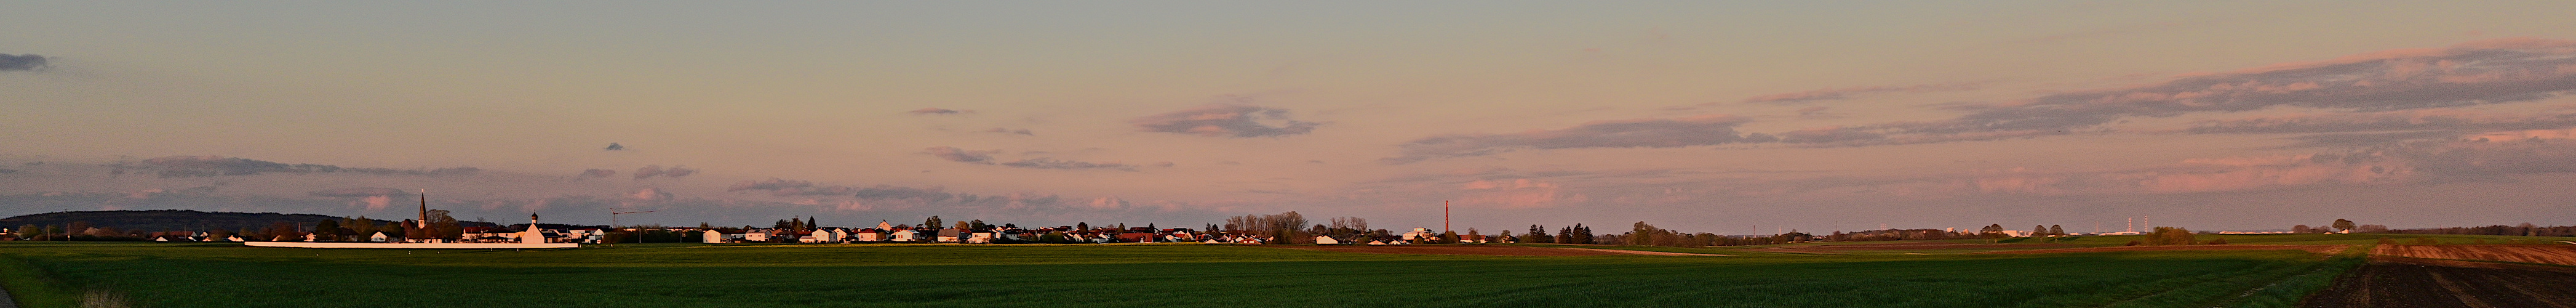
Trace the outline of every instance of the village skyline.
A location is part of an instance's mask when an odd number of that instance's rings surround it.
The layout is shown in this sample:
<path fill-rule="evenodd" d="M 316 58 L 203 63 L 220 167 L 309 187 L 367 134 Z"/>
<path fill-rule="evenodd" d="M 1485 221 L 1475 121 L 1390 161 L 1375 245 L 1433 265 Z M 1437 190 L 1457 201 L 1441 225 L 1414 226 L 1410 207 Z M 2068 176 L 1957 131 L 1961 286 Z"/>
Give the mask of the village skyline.
<path fill-rule="evenodd" d="M 2197 230 L 2273 230 L 2343 218 L 2401 228 L 2576 223 L 2564 202 L 2576 197 L 2576 54 L 2576 25 L 2556 16 L 2576 3 L 2101 3 L 1995 2 L 1952 4 L 1762 3 L 1409 3 L 1353 5 L 1268 3 L 974 5 L 961 3 L 673 4 L 603 9 L 580 3 L 15 3 L 0 19 L 0 30 L 0 145 L 0 217 L 64 211 L 176 209 L 400 218 L 426 189 L 430 207 L 501 221 L 537 212 L 572 224 L 761 225 L 784 216 L 850 222 L 946 216 L 1041 225 L 1189 223 L 1288 211 L 1420 228 L 1440 224 L 1445 200 L 1458 226 L 1653 223 L 1664 228 L 1725 234 L 2047 225 L 2089 230 L 2137 216 Z"/>

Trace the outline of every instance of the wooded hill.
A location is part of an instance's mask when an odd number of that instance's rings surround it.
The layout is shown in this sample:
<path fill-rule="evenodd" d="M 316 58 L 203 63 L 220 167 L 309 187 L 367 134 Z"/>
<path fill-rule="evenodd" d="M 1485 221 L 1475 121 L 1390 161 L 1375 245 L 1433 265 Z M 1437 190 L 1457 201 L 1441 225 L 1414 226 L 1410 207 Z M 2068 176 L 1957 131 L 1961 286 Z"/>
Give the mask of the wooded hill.
<path fill-rule="evenodd" d="M 51 226 L 85 222 L 88 226 L 140 231 L 193 231 L 259 229 L 277 222 L 288 222 L 308 224 L 325 220 L 343 220 L 341 217 L 310 214 L 212 212 L 189 210 L 117 210 L 113 211 L 79 211 L 33 214 L 0 219 L 0 228 L 28 225 Z M 465 221 L 459 223 L 464 226 L 495 226 L 488 223 Z M 392 224 L 398 222 L 370 218 L 378 224 Z"/>

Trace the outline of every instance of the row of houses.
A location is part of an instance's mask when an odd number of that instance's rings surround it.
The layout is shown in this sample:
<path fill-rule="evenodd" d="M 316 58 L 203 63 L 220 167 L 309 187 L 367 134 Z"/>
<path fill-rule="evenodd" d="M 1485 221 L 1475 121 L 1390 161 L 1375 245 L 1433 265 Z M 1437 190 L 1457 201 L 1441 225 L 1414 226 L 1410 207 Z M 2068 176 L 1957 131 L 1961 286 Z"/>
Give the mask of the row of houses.
<path fill-rule="evenodd" d="M 1016 243 L 1225 243 L 1258 244 L 1270 242 L 1270 237 L 1236 232 L 1206 232 L 1185 228 L 1099 228 L 1084 230 L 1068 227 L 1026 228 L 999 227 L 976 229 L 952 228 L 919 228 L 896 226 L 881 222 L 877 228 L 862 228 L 825 227 L 808 230 L 774 229 L 750 229 L 737 231 L 717 230 L 690 230 L 701 243 L 956 243 L 971 244 Z"/>

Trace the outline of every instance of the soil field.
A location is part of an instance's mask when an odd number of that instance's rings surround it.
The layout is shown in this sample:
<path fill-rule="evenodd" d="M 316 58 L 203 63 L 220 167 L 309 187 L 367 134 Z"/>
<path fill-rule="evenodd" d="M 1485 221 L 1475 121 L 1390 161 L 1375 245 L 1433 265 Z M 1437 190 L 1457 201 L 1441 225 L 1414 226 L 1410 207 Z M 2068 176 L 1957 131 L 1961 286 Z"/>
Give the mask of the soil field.
<path fill-rule="evenodd" d="M 1949 250 L 2004 250 L 2079 247 L 2081 245 L 2063 244 L 1988 244 L 1929 242 L 1915 242 L 1912 243 L 1862 244 L 1773 247 L 1742 249 L 1748 251 L 1806 254 L 1843 254 L 1849 252 L 1878 251 L 1926 251 Z"/>
<path fill-rule="evenodd" d="M 1947 249 L 2035 249 L 2081 247 L 2077 245 L 2065 244 L 1983 244 L 1961 243 L 1924 242 L 1920 243 L 1866 244 L 1842 245 L 1829 245 L 1794 247 L 1781 247 L 1786 249 L 1809 250 L 1924 250 Z"/>
<path fill-rule="evenodd" d="M 2371 252 L 2376 255 L 2437 259 L 2481 260 L 2564 265 L 2576 266 L 2576 245 L 2380 245 Z"/>
<path fill-rule="evenodd" d="M 2567 292 L 2564 287 L 2576 284 L 2576 272 L 2547 266 L 2500 264 L 2458 261 L 2391 258 L 2375 258 L 2372 262 L 2338 277 L 2332 285 L 2311 295 L 2302 305 L 2306 307 L 2333 308 L 2358 307 L 2576 307 L 2576 292 Z"/>
<path fill-rule="evenodd" d="M 2178 245 L 2176 246 L 2138 246 L 2050 249 L 2011 251 L 1983 252 L 1989 254 L 2023 254 L 2056 253 L 2100 252 L 2129 251 L 2159 251 L 2182 250 L 2302 250 L 2320 254 L 2333 254 L 2347 249 L 2349 245 Z"/>
<path fill-rule="evenodd" d="M 1603 255 L 1656 255 L 1679 256 L 1715 256 L 1708 254 L 1699 254 L 1603 249 L 1530 247 L 1518 246 L 1482 245 L 1391 246 L 1265 246 L 1278 248 L 1363 253 L 1398 254 L 1480 255 L 1527 256 L 1580 256 Z"/>

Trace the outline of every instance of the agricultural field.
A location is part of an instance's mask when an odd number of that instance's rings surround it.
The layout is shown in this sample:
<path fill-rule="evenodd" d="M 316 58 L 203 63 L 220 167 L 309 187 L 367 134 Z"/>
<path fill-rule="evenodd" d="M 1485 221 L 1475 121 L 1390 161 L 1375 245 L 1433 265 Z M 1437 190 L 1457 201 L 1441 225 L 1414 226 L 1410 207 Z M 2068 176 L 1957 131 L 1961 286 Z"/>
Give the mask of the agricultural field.
<path fill-rule="evenodd" d="M 85 297 L 121 299 L 140 307 L 435 307 L 468 306 L 604 307 L 775 307 L 842 306 L 972 307 L 1062 305 L 1095 306 L 1362 306 L 1479 307 L 1504 306 L 1689 306 L 1722 307 L 1841 306 L 1900 307 L 2050 307 L 2289 306 L 2358 262 L 2354 256 L 2331 257 L 2297 250 L 2151 251 L 2011 255 L 1779 254 L 1720 249 L 1583 246 L 1588 249 L 1667 251 L 1705 255 L 1643 255 L 1619 253 L 1569 256 L 1361 253 L 1255 246 L 1187 245 L 734 245 L 659 244 L 553 250 L 353 250 L 257 248 L 226 244 L 0 242 L 0 280 L 28 307 L 66 306 Z M 1508 250 L 1552 248 L 1535 246 L 1489 246 Z"/>
<path fill-rule="evenodd" d="M 2373 250 L 2372 255 L 2381 255 L 2414 258 L 2493 261 L 2576 266 L 2576 245 L 2380 245 Z"/>

